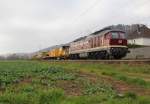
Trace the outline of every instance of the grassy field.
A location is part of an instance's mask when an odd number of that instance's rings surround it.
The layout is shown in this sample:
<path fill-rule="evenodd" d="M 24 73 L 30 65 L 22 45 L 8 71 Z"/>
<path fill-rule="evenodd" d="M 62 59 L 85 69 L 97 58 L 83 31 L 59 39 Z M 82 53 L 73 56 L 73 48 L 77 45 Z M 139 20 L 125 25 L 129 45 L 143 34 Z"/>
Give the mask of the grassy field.
<path fill-rule="evenodd" d="M 0 61 L 0 104 L 150 104 L 150 65 L 144 64 L 127 64 L 129 65 L 121 64 L 110 64 L 88 63 L 58 62 L 51 62 L 29 61 Z"/>

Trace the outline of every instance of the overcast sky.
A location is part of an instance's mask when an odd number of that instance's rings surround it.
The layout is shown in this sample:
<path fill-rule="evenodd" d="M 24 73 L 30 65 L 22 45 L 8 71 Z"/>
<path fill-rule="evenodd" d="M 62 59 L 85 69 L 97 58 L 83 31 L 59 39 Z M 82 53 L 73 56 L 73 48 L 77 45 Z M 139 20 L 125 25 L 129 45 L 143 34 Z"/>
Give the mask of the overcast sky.
<path fill-rule="evenodd" d="M 69 42 L 79 37 L 95 31 L 109 25 L 116 24 L 132 24 L 139 23 L 143 24 L 150 25 L 150 0 L 0 0 L 0 54 L 8 53 L 21 52 L 32 52 L 40 49 L 59 44 Z"/>

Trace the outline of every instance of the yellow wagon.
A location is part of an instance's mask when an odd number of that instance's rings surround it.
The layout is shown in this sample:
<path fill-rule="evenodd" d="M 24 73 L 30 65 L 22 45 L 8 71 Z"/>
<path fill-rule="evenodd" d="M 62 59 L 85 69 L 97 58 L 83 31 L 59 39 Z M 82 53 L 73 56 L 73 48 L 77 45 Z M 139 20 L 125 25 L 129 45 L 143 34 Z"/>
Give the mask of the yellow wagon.
<path fill-rule="evenodd" d="M 62 46 L 54 48 L 48 52 L 48 55 L 50 59 L 67 59 L 69 55 L 69 46 Z"/>

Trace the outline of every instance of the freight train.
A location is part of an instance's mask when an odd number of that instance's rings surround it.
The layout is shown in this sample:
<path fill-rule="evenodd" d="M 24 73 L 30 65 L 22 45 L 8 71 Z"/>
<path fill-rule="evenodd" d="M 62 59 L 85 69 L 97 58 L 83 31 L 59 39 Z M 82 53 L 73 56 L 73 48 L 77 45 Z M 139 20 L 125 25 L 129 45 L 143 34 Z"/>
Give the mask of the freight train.
<path fill-rule="evenodd" d="M 126 56 L 126 55 L 129 51 L 128 52 L 127 41 L 125 34 L 125 32 L 120 30 L 104 29 L 91 34 L 91 35 L 80 38 L 72 42 L 68 45 L 63 45 L 61 46 L 50 50 L 43 56 L 40 58 L 47 59 L 120 59 Z"/>

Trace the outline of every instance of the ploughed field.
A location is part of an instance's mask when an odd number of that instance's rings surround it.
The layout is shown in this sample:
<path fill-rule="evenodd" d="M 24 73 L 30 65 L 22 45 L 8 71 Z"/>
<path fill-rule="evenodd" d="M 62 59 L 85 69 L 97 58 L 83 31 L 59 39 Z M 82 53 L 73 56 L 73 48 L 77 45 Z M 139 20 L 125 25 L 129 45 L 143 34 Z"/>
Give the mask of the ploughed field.
<path fill-rule="evenodd" d="M 121 64 L 107 64 L 76 62 L 52 62 L 30 61 L 0 61 L 0 104 L 150 104 L 150 65 L 146 64 L 127 64 L 129 65 Z"/>

